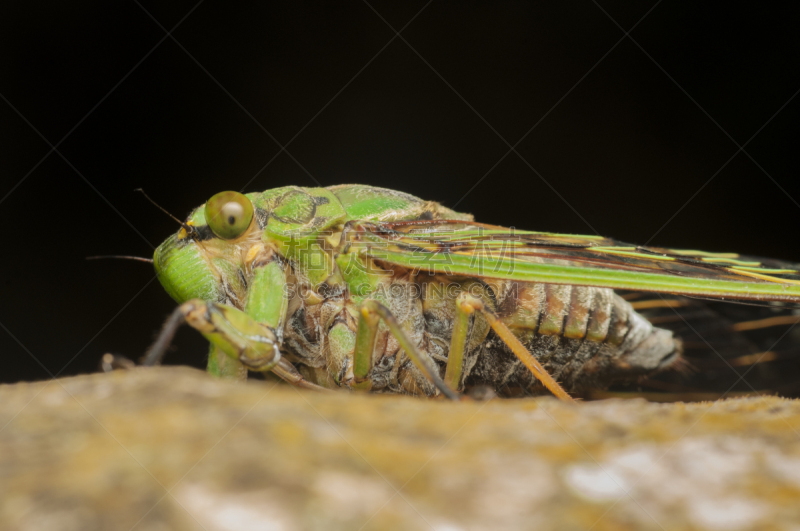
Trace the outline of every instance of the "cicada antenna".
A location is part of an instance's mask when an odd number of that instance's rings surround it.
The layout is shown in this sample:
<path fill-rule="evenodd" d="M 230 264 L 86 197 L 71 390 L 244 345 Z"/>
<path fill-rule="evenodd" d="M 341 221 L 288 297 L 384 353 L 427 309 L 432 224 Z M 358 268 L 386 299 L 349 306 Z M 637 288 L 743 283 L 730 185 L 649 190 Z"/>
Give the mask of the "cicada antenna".
<path fill-rule="evenodd" d="M 89 256 L 84 259 L 88 260 L 109 259 L 118 259 L 139 261 L 153 264 L 153 259 L 149 258 L 135 256 L 121 255 L 99 255 L 97 256 Z"/>
<path fill-rule="evenodd" d="M 142 188 L 138 188 L 133 191 L 141 192 L 145 198 L 159 209 L 170 217 L 182 226 L 185 231 L 190 235 L 195 235 L 195 230 L 191 226 L 184 222 L 179 219 L 164 208 L 162 207 L 146 194 Z"/>

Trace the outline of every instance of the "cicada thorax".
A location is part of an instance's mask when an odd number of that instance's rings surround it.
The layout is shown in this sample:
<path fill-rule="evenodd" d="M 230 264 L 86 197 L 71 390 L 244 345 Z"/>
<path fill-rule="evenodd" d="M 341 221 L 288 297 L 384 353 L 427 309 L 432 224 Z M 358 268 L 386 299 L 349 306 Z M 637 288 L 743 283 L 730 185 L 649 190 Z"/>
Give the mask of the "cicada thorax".
<path fill-rule="evenodd" d="M 347 300 L 341 291 L 319 292 L 303 272 L 290 264 L 287 270 L 287 281 L 286 294 L 288 299 L 286 316 L 282 328 L 283 350 L 289 359 L 296 364 L 307 380 L 328 387 L 335 387 L 334 381 L 330 376 L 336 372 L 331 365 L 330 347 L 327 338 L 336 324 L 336 320 L 344 320 L 348 314 L 344 310 Z"/>
<path fill-rule="evenodd" d="M 283 349 L 308 381 L 327 387 L 343 386 L 353 378 L 353 356 L 358 319 L 358 303 L 345 291 L 331 290 L 320 295 L 300 272 L 294 271 L 289 277 L 291 293 L 283 335 Z M 376 338 L 370 379 L 374 391 L 395 392 L 418 395 L 435 395 L 435 388 L 413 366 L 402 353 L 398 341 L 381 322 Z M 425 324 L 422 315 L 422 299 L 406 275 L 395 275 L 388 270 L 386 280 L 372 296 L 386 305 L 401 325 L 406 335 L 417 344 L 424 343 Z"/>

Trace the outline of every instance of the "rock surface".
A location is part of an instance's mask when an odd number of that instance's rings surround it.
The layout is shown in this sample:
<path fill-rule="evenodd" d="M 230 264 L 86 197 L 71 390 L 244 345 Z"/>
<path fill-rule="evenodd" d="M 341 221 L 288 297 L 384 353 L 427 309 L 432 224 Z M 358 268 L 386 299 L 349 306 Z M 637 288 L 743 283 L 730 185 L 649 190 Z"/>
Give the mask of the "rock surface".
<path fill-rule="evenodd" d="M 537 529 L 541 530 L 708 529 L 713 530 L 800 529 L 800 402 L 768 397 L 695 404 L 655 404 L 639 400 L 612 400 L 566 405 L 549 398 L 452 403 L 403 397 L 306 392 L 263 380 L 242 384 L 214 380 L 194 369 L 165 367 L 75 377 L 45 382 L 0 386 L 0 528 L 8 530 L 139 530 L 197 529 L 216 530 L 371 529 Z"/>

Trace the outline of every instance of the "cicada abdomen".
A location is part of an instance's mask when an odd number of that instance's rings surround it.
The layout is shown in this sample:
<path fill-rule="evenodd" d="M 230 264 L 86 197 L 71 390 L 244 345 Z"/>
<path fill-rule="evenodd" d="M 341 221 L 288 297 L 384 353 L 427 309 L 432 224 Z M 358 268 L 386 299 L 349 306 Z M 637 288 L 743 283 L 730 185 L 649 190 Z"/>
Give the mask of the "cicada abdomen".
<path fill-rule="evenodd" d="M 528 283 L 509 281 L 488 281 L 482 298 L 488 300 L 502 320 L 565 389 L 571 393 L 580 394 L 589 389 L 605 388 L 617 381 L 629 381 L 673 365 L 680 357 L 681 343 L 671 332 L 655 327 L 610 289 L 578 286 Z M 504 397 L 522 394 L 545 394 L 546 389 L 477 314 L 473 319 L 469 340 L 471 346 L 464 360 L 463 388 L 488 385 Z M 449 344 L 451 330 L 446 324 L 453 315 L 443 310 L 447 303 L 439 305 L 438 312 L 425 312 L 427 333 L 436 338 L 439 345 Z M 435 306 L 426 301 L 428 307 Z"/>

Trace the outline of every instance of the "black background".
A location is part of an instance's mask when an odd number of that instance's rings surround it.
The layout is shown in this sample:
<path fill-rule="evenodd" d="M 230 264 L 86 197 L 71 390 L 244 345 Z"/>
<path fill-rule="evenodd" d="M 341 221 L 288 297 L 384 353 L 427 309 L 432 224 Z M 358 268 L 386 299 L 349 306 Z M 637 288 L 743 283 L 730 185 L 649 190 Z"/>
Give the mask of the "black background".
<path fill-rule="evenodd" d="M 355 1 L 319 4 L 304 2 L 188 2 L 122 1 L 45 2 L 4 0 L 0 9 L 0 203 L 3 254 L 0 263 L 0 381 L 33 380 L 94 370 L 101 354 L 110 350 L 136 358 L 144 351 L 173 305 L 146 263 L 83 260 L 99 253 L 151 256 L 152 248 L 178 227 L 132 189 L 140 187 L 180 218 L 218 190 L 257 191 L 287 185 L 313 186 L 357 182 L 399 189 L 474 214 L 479 221 L 536 230 L 601 234 L 636 243 L 746 253 L 799 261 L 798 131 L 800 74 L 797 4 L 656 2 L 599 1 L 447 3 Z M 206 348 L 200 335 L 183 330 L 168 362 L 203 364 Z"/>

